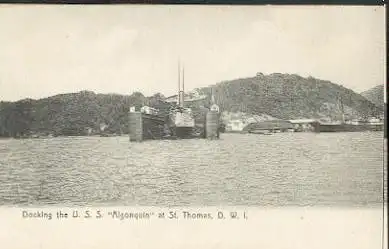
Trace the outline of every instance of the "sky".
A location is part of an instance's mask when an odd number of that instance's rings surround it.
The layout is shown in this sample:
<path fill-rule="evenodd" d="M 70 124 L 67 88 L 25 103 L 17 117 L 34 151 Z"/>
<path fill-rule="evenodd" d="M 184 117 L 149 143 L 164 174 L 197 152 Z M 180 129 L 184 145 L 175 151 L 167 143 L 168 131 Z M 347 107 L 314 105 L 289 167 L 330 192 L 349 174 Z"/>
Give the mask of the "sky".
<path fill-rule="evenodd" d="M 37 99 L 58 94 L 86 90 L 102 93 L 130 94 L 138 90 L 147 96 L 159 92 L 167 96 L 177 93 L 177 64 L 179 59 L 185 67 L 185 89 L 208 86 L 222 81 L 255 76 L 257 72 L 298 74 L 305 77 L 309 76 L 330 81 L 360 92 L 385 82 L 385 7 L 375 6 L 207 6 L 116 5 L 110 6 L 88 5 L 0 5 L 0 100 L 13 101 L 25 98 Z"/>

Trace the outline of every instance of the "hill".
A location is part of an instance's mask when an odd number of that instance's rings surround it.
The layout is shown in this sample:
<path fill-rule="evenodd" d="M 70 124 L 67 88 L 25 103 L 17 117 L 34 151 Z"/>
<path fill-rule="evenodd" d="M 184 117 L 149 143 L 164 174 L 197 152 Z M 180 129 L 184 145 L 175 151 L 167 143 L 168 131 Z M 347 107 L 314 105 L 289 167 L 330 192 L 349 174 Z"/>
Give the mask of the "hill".
<path fill-rule="evenodd" d="M 298 75 L 282 74 L 277 73 L 268 75 L 258 73 L 255 77 L 245 78 L 222 82 L 209 87 L 197 89 L 200 93 L 207 94 L 214 93 L 216 102 L 220 105 L 222 111 L 251 113 L 252 114 L 265 114 L 280 119 L 288 119 L 315 118 L 328 121 L 331 120 L 339 120 L 344 112 L 346 119 L 359 118 L 365 118 L 378 115 L 382 112 L 382 108 L 376 106 L 358 93 L 344 87 L 328 81 L 316 79 L 312 77 L 304 78 Z"/>
<path fill-rule="evenodd" d="M 379 107 L 383 107 L 384 103 L 384 86 L 383 84 L 374 87 L 368 90 L 361 93 L 361 95 Z"/>
<path fill-rule="evenodd" d="M 226 121 L 237 116 L 233 113 L 238 113 L 239 117 L 269 120 L 270 119 L 283 119 L 316 118 L 336 120 L 340 117 L 343 109 L 347 118 L 361 117 L 365 118 L 382 112 L 382 108 L 376 106 L 362 96 L 348 89 L 330 82 L 316 79 L 311 77 L 304 78 L 297 75 L 279 74 L 264 75 L 259 73 L 256 77 L 232 80 L 195 90 L 199 93 L 210 96 L 212 91 Z M 0 102 L 0 136 L 7 137 L 16 137 L 30 134 L 75 135 L 84 135 L 102 132 L 113 134 L 128 133 L 128 112 L 130 106 L 150 105 L 161 109 L 167 108 L 159 101 L 166 98 L 161 94 L 156 94 L 150 97 L 146 97 L 141 93 L 137 92 L 130 95 L 106 94 L 98 94 L 88 91 L 83 91 L 78 93 L 62 94 L 38 100 L 26 99 L 15 102 Z M 188 105 L 194 109 L 195 117 L 200 120 L 204 115 L 204 110 L 209 104 L 209 99 Z"/>
<path fill-rule="evenodd" d="M 0 136 L 22 136 L 26 134 L 33 133 L 59 135 L 83 135 L 87 134 L 89 129 L 94 130 L 100 130 L 101 127 L 107 127 L 105 132 L 112 133 L 126 132 L 128 121 L 128 113 L 130 105 L 140 106 L 146 103 L 147 99 L 140 93 L 135 93 L 130 96 L 126 96 L 113 94 L 97 94 L 87 91 L 83 91 L 78 93 L 63 94 L 37 100 L 27 99 L 21 100 L 13 103 L 9 102 L 0 102 Z"/>

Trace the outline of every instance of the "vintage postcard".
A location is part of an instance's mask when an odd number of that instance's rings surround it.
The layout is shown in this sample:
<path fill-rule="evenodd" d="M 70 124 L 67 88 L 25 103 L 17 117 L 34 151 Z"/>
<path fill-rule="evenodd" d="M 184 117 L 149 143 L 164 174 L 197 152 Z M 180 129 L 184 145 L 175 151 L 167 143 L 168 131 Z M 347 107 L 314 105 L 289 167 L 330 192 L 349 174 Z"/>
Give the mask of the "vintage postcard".
<path fill-rule="evenodd" d="M 387 188 L 386 137 L 385 6 L 251 6 L 101 5 L 9 5 L 0 5 L 0 239 L 2 248 L 71 249 L 135 248 L 294 249 L 376 249 L 387 248 L 386 197 Z"/>

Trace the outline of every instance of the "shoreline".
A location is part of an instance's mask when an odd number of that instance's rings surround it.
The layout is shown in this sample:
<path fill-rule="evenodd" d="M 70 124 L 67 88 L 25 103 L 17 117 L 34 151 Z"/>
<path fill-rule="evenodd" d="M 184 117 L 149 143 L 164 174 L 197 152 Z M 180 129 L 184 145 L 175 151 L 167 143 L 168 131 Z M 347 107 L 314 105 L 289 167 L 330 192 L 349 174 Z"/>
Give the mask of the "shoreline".
<path fill-rule="evenodd" d="M 99 137 L 103 138 L 112 137 L 120 137 L 129 136 L 129 134 L 109 134 L 105 135 L 72 135 L 46 136 L 39 136 L 33 137 L 35 136 L 25 137 L 1 137 L 0 135 L 0 140 L 12 140 L 10 139 L 19 140 L 42 139 L 68 138 L 90 137 Z M 352 133 L 350 134 L 358 133 L 356 134 L 365 133 L 384 133 L 384 131 L 380 130 L 366 130 L 362 131 L 347 131 L 325 132 L 308 132 L 310 131 L 304 132 L 275 132 L 271 134 L 293 134 L 297 133 L 299 134 L 303 133 L 318 134 L 324 133 L 325 134 L 339 134 Z M 229 131 L 227 132 L 223 132 L 219 134 L 224 134 L 245 135 L 263 135 L 254 133 L 238 131 Z M 383 139 L 387 140 L 387 138 L 383 136 Z M 165 140 L 163 139 L 155 139 L 158 140 Z"/>

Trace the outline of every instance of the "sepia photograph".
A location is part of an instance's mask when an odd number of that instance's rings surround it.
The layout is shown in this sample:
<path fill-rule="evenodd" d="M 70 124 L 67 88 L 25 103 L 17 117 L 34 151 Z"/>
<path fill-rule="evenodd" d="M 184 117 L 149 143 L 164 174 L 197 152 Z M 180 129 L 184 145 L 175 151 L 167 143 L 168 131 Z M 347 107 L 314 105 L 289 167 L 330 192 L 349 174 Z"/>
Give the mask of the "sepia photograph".
<path fill-rule="evenodd" d="M 46 216 L 26 209 L 67 207 L 72 208 L 129 207 L 184 208 L 183 217 L 203 220 L 223 217 L 222 213 L 210 214 L 193 208 L 229 207 L 289 210 L 315 208 L 327 210 L 367 210 L 371 216 L 358 215 L 347 217 L 349 223 L 356 217 L 374 217 L 374 222 L 352 234 L 373 236 L 371 229 L 382 233 L 387 189 L 386 104 L 386 70 L 385 10 L 382 6 L 220 6 L 134 5 L 3 5 L 0 11 L 0 207 L 11 209 L 23 208 L 22 218 Z M 381 235 L 370 240 L 351 248 L 380 248 Z M 247 244 L 235 241 L 235 247 L 216 243 L 213 248 L 257 248 L 256 243 Z M 299 246 L 297 242 L 288 248 L 334 248 L 334 244 L 320 247 L 308 243 Z M 167 248 L 206 248 L 199 244 L 182 243 Z M 334 225 L 339 240 L 343 227 Z M 274 246 L 273 241 L 261 248 L 287 248 Z M 346 224 L 346 216 L 339 215 L 340 223 Z M 64 243 L 59 248 L 77 248 Z M 289 227 L 292 231 L 294 222 L 290 221 Z"/>

